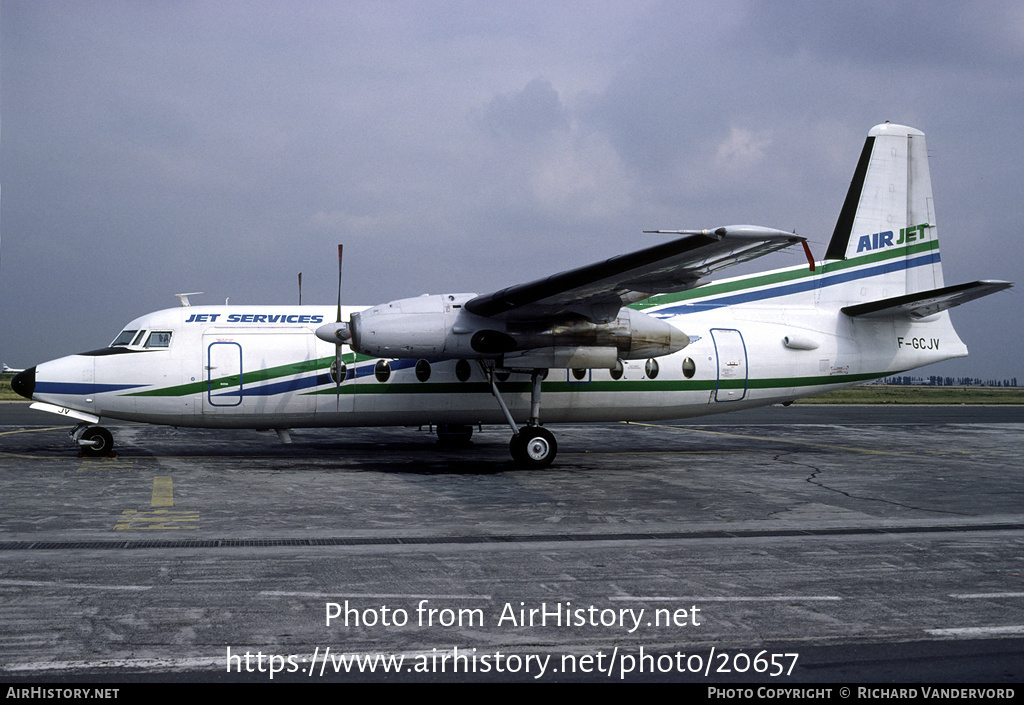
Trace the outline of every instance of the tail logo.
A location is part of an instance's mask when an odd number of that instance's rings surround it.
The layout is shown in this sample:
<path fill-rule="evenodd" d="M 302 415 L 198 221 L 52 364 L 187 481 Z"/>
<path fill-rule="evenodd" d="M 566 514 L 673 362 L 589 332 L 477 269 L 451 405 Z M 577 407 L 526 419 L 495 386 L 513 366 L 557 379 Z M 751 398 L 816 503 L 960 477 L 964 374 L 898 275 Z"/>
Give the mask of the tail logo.
<path fill-rule="evenodd" d="M 887 231 L 860 236 L 858 240 L 857 253 L 875 250 L 893 246 L 900 246 L 928 238 L 927 229 L 931 226 L 927 223 L 899 229 L 899 238 L 894 241 L 894 231 Z"/>

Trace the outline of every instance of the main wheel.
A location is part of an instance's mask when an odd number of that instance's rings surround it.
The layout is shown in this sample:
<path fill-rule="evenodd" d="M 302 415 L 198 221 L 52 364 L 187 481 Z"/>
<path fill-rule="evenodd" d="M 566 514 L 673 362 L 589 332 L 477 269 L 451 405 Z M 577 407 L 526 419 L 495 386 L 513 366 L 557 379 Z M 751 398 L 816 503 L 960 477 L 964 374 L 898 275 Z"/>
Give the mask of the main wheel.
<path fill-rule="evenodd" d="M 81 446 L 84 455 L 92 457 L 96 457 L 109 455 L 114 445 L 112 434 L 105 428 L 98 426 L 92 426 L 84 430 L 80 439 L 86 443 Z"/>
<path fill-rule="evenodd" d="M 550 466 L 557 454 L 557 444 L 552 433 L 541 427 L 532 427 L 528 426 L 521 429 L 510 441 L 510 453 L 517 464 L 527 467 L 539 468 Z"/>

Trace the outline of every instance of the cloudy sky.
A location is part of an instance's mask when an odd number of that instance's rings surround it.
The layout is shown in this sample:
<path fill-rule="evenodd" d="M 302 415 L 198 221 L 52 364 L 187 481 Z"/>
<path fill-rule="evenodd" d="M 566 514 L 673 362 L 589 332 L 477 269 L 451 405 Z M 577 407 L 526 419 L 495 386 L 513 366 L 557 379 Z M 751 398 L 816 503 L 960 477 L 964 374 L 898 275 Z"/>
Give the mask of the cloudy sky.
<path fill-rule="evenodd" d="M 107 344 L 128 319 L 177 304 L 176 292 L 204 291 L 199 303 L 296 303 L 298 272 L 303 272 L 303 301 L 334 304 L 337 242 L 346 244 L 345 303 L 375 303 L 428 292 L 486 292 L 654 243 L 642 230 L 704 227 L 749 222 L 800 232 L 822 257 L 868 129 L 885 120 L 913 125 L 927 134 L 947 285 L 987 277 L 1024 282 L 1020 226 L 1024 219 L 1024 4 L 1007 2 L 581 1 L 340 0 L 333 2 L 139 2 L 0 0 L 0 361 L 18 367 Z M 924 373 L 1023 378 L 1020 287 L 955 309 L 952 317 L 972 357 L 927 368 Z M 762 260 L 758 267 L 800 264 L 803 253 L 795 250 Z"/>

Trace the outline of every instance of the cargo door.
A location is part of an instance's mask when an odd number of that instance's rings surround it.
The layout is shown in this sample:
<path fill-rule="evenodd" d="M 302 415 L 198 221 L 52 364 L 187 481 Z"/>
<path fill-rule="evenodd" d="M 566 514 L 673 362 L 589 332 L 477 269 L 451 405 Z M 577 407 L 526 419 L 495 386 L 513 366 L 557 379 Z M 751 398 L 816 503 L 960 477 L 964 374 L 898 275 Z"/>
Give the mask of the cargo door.
<path fill-rule="evenodd" d="M 206 383 L 206 394 L 204 398 L 204 406 L 217 407 L 238 407 L 242 404 L 244 384 L 242 365 L 243 360 L 241 343 L 237 341 L 213 339 L 205 342 L 206 358 L 204 367 Z"/>
<path fill-rule="evenodd" d="M 308 331 L 291 329 L 265 330 L 258 332 L 219 332 L 203 336 L 205 393 L 203 397 L 203 413 L 261 415 L 275 423 L 302 422 L 304 416 L 315 414 L 316 400 L 312 393 L 318 384 L 313 337 Z"/>

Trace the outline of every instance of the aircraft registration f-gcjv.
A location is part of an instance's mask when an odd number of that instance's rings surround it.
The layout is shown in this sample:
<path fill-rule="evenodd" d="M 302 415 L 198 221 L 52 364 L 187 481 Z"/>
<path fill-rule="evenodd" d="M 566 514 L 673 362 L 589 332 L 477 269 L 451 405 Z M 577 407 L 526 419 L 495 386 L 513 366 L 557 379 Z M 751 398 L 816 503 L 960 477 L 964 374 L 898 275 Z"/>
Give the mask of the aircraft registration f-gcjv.
<path fill-rule="evenodd" d="M 435 424 L 442 440 L 467 439 L 477 424 L 509 424 L 511 455 L 520 464 L 542 468 L 553 461 L 558 444 L 544 423 L 648 420 L 689 417 L 786 402 L 967 354 L 946 309 L 1011 286 L 1007 281 L 944 285 L 924 134 L 912 128 L 887 123 L 871 129 L 823 262 L 814 262 L 801 237 L 775 229 L 742 225 L 690 231 L 659 231 L 674 239 L 642 250 L 488 294 L 451 294 L 403 299 L 365 308 L 341 307 L 340 278 L 338 306 L 188 306 L 151 313 L 130 322 L 108 347 L 43 363 L 15 375 L 11 387 L 41 408 L 80 421 L 71 435 L 87 455 L 109 454 L 113 435 L 99 424 L 102 417 L 187 427 L 275 429 L 287 443 L 289 428 Z M 810 264 L 714 282 L 706 280 L 713 271 L 799 243 L 803 244 Z"/>

